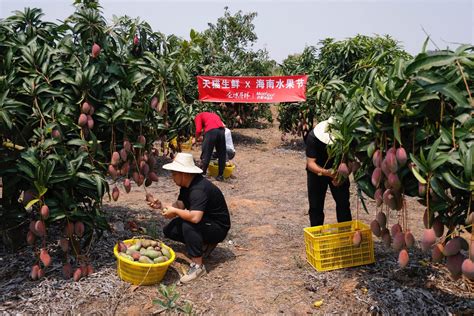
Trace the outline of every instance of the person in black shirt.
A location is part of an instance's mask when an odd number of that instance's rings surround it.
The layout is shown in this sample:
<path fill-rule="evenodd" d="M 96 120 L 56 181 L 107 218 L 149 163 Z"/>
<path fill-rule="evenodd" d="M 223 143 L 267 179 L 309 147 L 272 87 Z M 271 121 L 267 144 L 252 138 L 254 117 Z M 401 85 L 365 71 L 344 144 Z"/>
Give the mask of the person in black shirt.
<path fill-rule="evenodd" d="M 329 159 L 327 151 L 327 145 L 332 144 L 332 140 L 331 136 L 328 132 L 328 126 L 332 121 L 331 117 L 329 120 L 323 121 L 317 124 L 313 130 L 308 135 L 306 141 L 306 153 L 307 161 L 306 166 L 310 224 L 312 226 L 324 225 L 324 206 L 326 193 L 329 186 L 336 204 L 337 219 L 339 223 L 352 220 L 349 199 L 349 188 L 350 184 L 348 179 L 342 183 L 336 183 L 336 173 L 331 169 L 333 164 L 333 159 Z"/>
<path fill-rule="evenodd" d="M 202 176 L 202 170 L 194 164 L 193 156 L 188 153 L 178 153 L 173 162 L 163 166 L 164 169 L 172 171 L 172 177 L 175 183 L 181 187 L 177 202 L 163 208 L 162 215 L 167 218 L 172 220 L 163 230 L 165 236 L 173 240 L 185 243 L 186 249 L 192 260 L 191 269 L 180 279 L 184 283 L 189 282 L 206 273 L 202 258 L 208 256 L 218 243 L 222 242 L 226 237 L 231 225 L 229 211 L 224 197 L 220 189 Z M 160 208 L 160 202 L 150 202 L 150 207 Z"/>

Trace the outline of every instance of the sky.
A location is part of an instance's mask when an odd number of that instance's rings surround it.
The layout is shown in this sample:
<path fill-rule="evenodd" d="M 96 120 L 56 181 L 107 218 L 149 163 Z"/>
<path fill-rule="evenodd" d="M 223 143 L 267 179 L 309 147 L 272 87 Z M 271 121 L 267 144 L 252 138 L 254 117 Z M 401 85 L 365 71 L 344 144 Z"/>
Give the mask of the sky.
<path fill-rule="evenodd" d="M 253 12 L 259 13 L 254 21 L 255 29 L 258 39 L 254 47 L 267 49 L 271 58 L 280 62 L 289 55 L 302 52 L 305 46 L 317 45 L 320 40 L 330 37 L 340 40 L 360 34 L 367 35 L 389 35 L 398 41 L 411 54 L 419 53 L 428 33 L 431 38 L 429 48 L 455 48 L 461 43 L 474 43 L 474 0 L 293 0 L 216 0 L 212 1 L 192 0 L 100 0 L 104 16 L 110 23 L 113 15 L 136 17 L 149 23 L 154 30 L 188 39 L 190 30 L 202 31 L 208 28 L 208 23 L 216 23 L 217 19 L 224 15 L 224 7 L 228 6 L 232 14 L 241 9 L 244 13 Z M 73 0 L 0 0 L 0 19 L 12 15 L 12 11 L 21 10 L 26 7 L 39 7 L 45 12 L 44 20 L 54 22 L 64 19 L 74 12 Z"/>

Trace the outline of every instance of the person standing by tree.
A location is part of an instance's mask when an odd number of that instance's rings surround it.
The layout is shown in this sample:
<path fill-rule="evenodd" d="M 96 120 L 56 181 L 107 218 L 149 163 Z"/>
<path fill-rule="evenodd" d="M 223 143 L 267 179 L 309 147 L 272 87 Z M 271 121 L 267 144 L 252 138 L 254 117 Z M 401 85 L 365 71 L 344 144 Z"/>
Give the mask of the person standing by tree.
<path fill-rule="evenodd" d="M 329 186 L 336 204 L 337 219 L 339 223 L 352 220 L 349 198 L 350 197 L 349 190 L 350 184 L 348 179 L 341 183 L 337 183 L 337 174 L 331 168 L 333 164 L 333 159 L 328 158 L 327 146 L 333 143 L 331 135 L 328 131 L 329 125 L 332 121 L 331 118 L 317 124 L 313 130 L 308 135 L 306 139 L 306 153 L 307 161 L 306 165 L 307 175 L 307 182 L 309 205 L 310 226 L 318 226 L 324 224 L 324 206 L 326 193 Z"/>
<path fill-rule="evenodd" d="M 201 165 L 203 171 L 203 175 L 205 175 L 214 149 L 215 148 L 217 153 L 219 170 L 216 180 L 223 181 L 223 174 L 225 166 L 226 156 L 226 146 L 224 125 L 220 118 L 217 114 L 210 112 L 203 112 L 196 115 L 195 120 L 196 133 L 195 136 L 198 142 L 202 142 Z"/>

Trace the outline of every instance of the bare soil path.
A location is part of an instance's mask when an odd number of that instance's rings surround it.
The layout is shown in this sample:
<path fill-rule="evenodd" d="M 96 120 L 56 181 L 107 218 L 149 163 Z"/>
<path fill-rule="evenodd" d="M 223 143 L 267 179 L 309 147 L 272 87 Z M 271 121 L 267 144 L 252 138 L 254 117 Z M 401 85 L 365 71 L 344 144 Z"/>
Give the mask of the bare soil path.
<path fill-rule="evenodd" d="M 209 274 L 188 285 L 181 285 L 176 288 L 181 296 L 179 302 L 187 300 L 193 305 L 194 312 L 215 315 L 358 313 L 423 314 L 474 313 L 474 285 L 466 280 L 451 281 L 444 266 L 430 263 L 429 258 L 418 250 L 410 251 L 410 265 L 404 269 L 397 268 L 397 253 L 383 247 L 375 237 L 376 264 L 326 272 L 316 272 L 306 261 L 303 233 L 303 228 L 308 226 L 305 157 L 302 143 L 298 140 L 282 143 L 276 124 L 265 129 L 240 129 L 232 131 L 237 152 L 235 177 L 223 183 L 214 181 L 224 192 L 232 217 L 232 228 L 226 240 L 218 246 L 206 264 Z M 145 228 L 147 234 L 162 239 L 162 228 L 166 221 L 147 207 L 143 190 L 135 187 L 129 195 L 122 194 L 118 202 L 107 202 L 105 207 L 112 224 L 112 231 L 105 233 L 91 254 L 95 264 L 96 274 L 77 283 L 62 279 L 59 252 L 52 269 L 46 274 L 46 278 L 38 282 L 29 281 L 28 275 L 33 257 L 30 249 L 26 248 L 15 254 L 0 253 L 0 312 L 15 313 L 49 313 L 143 315 L 158 313 L 161 309 L 151 301 L 160 297 L 155 286 L 134 287 L 117 278 L 112 248 L 117 240 L 129 238 L 140 233 L 129 231 L 129 221 Z M 162 173 L 159 182 L 146 189 L 164 202 L 173 202 L 179 190 L 166 173 Z M 422 208 L 415 200 L 409 200 L 409 226 L 419 241 L 422 231 Z M 375 205 L 368 201 L 369 215 L 362 210 L 356 211 L 356 198 L 353 185 L 351 202 L 353 215 L 368 224 L 374 217 Z M 186 261 L 178 260 L 168 272 L 163 283 L 169 285 L 177 283 Z M 335 206 L 329 191 L 326 200 L 326 223 L 336 223 Z M 184 252 L 182 245 L 164 240 L 177 251 Z M 323 300 L 321 307 L 314 307 L 313 302 Z M 396 214 L 392 214 L 389 221 L 396 222 Z M 195 149 L 192 154 L 198 159 L 199 151 Z"/>

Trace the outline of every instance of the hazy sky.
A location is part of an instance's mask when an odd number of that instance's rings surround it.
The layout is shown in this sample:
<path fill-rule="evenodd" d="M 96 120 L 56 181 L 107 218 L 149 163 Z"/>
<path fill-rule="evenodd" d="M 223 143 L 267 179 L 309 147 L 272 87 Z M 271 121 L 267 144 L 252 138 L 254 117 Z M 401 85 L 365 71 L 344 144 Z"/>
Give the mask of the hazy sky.
<path fill-rule="evenodd" d="M 185 1 L 139 0 L 101 0 L 104 16 L 110 23 L 112 15 L 138 17 L 151 25 L 153 30 L 188 38 L 190 29 L 201 31 L 207 28 L 207 22 L 215 23 L 224 13 L 224 7 L 228 6 L 232 13 L 241 10 L 245 12 L 257 12 L 258 15 L 254 21 L 258 38 L 255 48 L 267 48 L 271 57 L 280 62 L 290 54 L 301 52 L 308 45 L 316 45 L 319 40 L 329 37 L 342 39 L 359 34 L 369 35 L 380 34 L 389 34 L 401 43 L 408 52 L 414 54 L 419 52 L 426 37 L 424 28 L 438 47 L 443 48 L 449 47 L 454 48 L 460 43 L 474 43 L 474 11 L 473 0 L 397 0 L 356 0 L 335 1 L 325 0 L 287 1 L 252 0 L 217 0 L 211 1 L 189 0 Z M 62 20 L 74 11 L 73 0 L 0 0 L 0 19 L 9 16 L 13 10 L 22 10 L 26 6 L 42 8 L 45 15 L 44 19 L 50 21 Z M 434 44 L 430 44 L 430 48 L 435 48 Z"/>

